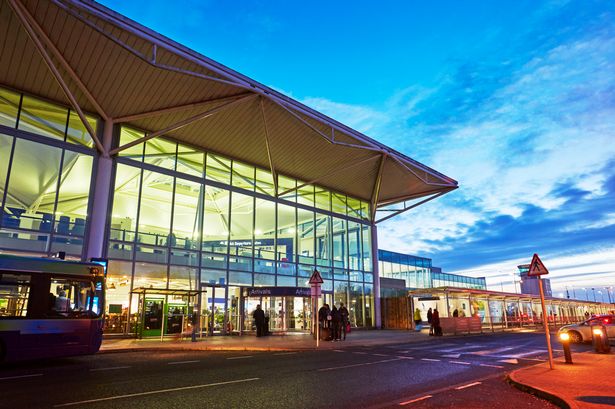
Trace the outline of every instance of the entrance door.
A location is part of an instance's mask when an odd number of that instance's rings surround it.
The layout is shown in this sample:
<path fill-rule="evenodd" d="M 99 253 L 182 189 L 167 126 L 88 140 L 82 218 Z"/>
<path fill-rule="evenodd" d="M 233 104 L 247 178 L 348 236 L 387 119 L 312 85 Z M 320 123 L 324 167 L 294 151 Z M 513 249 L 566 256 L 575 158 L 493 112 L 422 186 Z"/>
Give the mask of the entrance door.
<path fill-rule="evenodd" d="M 268 328 L 270 332 L 286 332 L 290 331 L 309 332 L 311 328 L 311 297 L 279 296 L 264 296 L 262 297 L 246 297 L 244 300 L 244 312 L 245 316 L 244 325 L 244 330 L 251 331 L 255 330 L 252 314 L 258 304 L 260 304 L 265 313 L 266 319 L 268 322 Z"/>
<path fill-rule="evenodd" d="M 204 286 L 202 294 L 202 318 L 201 326 L 203 331 L 210 335 L 225 333 L 225 327 L 226 323 L 225 314 L 225 304 L 226 296 L 224 287 L 220 287 Z"/>
<path fill-rule="evenodd" d="M 142 331 L 142 336 L 148 337 L 149 336 L 161 336 L 163 320 L 164 300 L 162 299 L 156 299 L 146 298 L 144 301 L 143 324 Z"/>

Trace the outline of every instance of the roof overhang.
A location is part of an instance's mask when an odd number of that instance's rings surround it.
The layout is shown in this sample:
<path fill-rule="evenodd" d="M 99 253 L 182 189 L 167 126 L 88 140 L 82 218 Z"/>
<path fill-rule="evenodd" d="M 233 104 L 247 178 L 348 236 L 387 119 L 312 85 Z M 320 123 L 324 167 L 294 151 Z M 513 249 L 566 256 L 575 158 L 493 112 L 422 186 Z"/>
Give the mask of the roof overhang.
<path fill-rule="evenodd" d="M 149 133 L 149 137 L 165 136 L 198 147 L 286 175 L 367 201 L 372 204 L 372 220 L 377 208 L 413 199 L 433 198 L 457 188 L 456 181 L 282 94 L 173 41 L 95 2 L 71 0 L 0 0 L 0 84 L 70 105 L 75 111 L 96 113 L 108 124 L 122 124 L 139 128 Z M 125 147 L 112 149 L 97 135 L 93 136 L 101 155 L 115 155 Z"/>

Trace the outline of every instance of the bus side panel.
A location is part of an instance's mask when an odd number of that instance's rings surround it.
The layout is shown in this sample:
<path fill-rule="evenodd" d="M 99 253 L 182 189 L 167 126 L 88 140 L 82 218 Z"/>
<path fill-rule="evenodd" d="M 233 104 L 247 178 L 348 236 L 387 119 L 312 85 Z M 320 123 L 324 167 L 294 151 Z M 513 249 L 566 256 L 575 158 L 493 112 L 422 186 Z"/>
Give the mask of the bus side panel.
<path fill-rule="evenodd" d="M 93 354 L 99 351 L 103 338 L 103 333 L 104 321 L 101 319 L 95 320 L 90 321 L 90 334 L 89 349 L 88 353 Z"/>
<path fill-rule="evenodd" d="M 56 357 L 87 354 L 89 352 L 90 332 L 90 326 L 91 320 L 85 319 L 79 320 L 75 320 L 53 319 L 55 320 L 25 320 L 21 322 L 22 326 L 19 336 L 20 349 L 18 359 L 33 359 L 45 357 Z"/>
<path fill-rule="evenodd" d="M 0 321 L 0 341 L 5 350 L 4 357 L 0 356 L 0 362 L 5 361 L 7 362 L 16 360 L 18 355 L 19 343 L 19 332 L 3 329 L 2 323 Z"/>

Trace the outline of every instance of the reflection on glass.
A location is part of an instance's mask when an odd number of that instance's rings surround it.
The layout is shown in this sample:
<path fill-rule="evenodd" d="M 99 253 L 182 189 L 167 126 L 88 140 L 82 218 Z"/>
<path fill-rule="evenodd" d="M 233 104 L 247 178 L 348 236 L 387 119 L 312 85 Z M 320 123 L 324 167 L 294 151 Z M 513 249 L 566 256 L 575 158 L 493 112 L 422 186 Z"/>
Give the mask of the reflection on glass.
<path fill-rule="evenodd" d="M 24 95 L 23 99 L 18 128 L 30 132 L 49 137 L 55 139 L 64 140 L 68 117 L 68 109 L 28 96 Z"/>
<path fill-rule="evenodd" d="M 297 227 L 297 235 L 298 239 L 297 243 L 298 247 L 297 250 L 299 262 L 301 263 L 314 264 L 314 211 L 305 210 L 300 208 L 297 211 L 298 218 Z"/>
<path fill-rule="evenodd" d="M 270 201 L 257 198 L 255 207 L 254 254 L 254 258 L 273 260 L 275 252 L 274 250 L 275 228 L 275 203 Z"/>
<path fill-rule="evenodd" d="M 13 128 L 16 126 L 20 97 L 20 95 L 11 91 L 1 88 L 0 89 L 0 125 L 7 126 Z"/>
<path fill-rule="evenodd" d="M 154 138 L 146 141 L 144 158 L 144 162 L 170 170 L 175 170 L 177 144 L 174 142 L 166 140 L 162 138 Z"/>
<path fill-rule="evenodd" d="M 94 143 L 86 127 L 77 113 L 72 110 L 70 110 L 69 121 L 67 131 L 67 142 L 85 146 L 92 147 Z M 93 131 L 96 131 L 97 127 L 97 121 L 93 116 L 86 115 L 86 120 Z"/>
<path fill-rule="evenodd" d="M 212 180 L 224 183 L 230 185 L 231 177 L 231 162 L 229 159 L 216 155 L 207 152 L 206 165 L 206 179 Z"/>
<path fill-rule="evenodd" d="M 234 192 L 232 192 L 231 221 L 231 226 L 229 248 L 230 254 L 234 254 L 246 257 L 252 257 L 253 219 L 253 215 L 254 197 Z"/>
<path fill-rule="evenodd" d="M 205 202 L 203 228 L 203 235 L 202 250 L 217 253 L 228 253 L 228 241 L 230 229 L 229 220 L 230 191 L 210 186 L 205 186 Z"/>
<path fill-rule="evenodd" d="M 164 174 L 143 170 L 140 205 L 139 212 L 138 235 L 137 240 L 139 243 L 156 246 L 166 246 L 172 238 L 170 235 L 170 228 L 172 205 L 172 197 L 174 178 Z"/>
<path fill-rule="evenodd" d="M 199 177 L 203 177 L 205 158 L 205 154 L 203 152 L 191 147 L 180 144 L 178 144 L 177 160 L 176 171 Z"/>
<path fill-rule="evenodd" d="M 180 248 L 188 250 L 199 249 L 201 223 L 202 195 L 204 188 L 202 184 L 178 178 L 176 180 L 174 205 L 173 214 L 173 230 L 170 242 L 170 247 Z"/>
<path fill-rule="evenodd" d="M 126 127 L 122 127 L 120 133 L 120 137 L 119 146 L 121 147 L 125 145 L 141 138 L 145 136 L 143 132 L 132 129 Z M 118 153 L 118 155 L 130 158 L 138 161 L 142 161 L 143 156 L 144 144 L 140 142 L 139 144 L 123 150 Z"/>
<path fill-rule="evenodd" d="M 316 264 L 323 266 L 327 266 L 331 265 L 331 224 L 331 217 L 329 216 L 316 213 L 315 223 L 316 229 Z"/>
<path fill-rule="evenodd" d="M 233 186 L 252 191 L 254 190 L 255 181 L 254 180 L 255 168 L 237 161 L 233 161 L 232 184 Z"/>

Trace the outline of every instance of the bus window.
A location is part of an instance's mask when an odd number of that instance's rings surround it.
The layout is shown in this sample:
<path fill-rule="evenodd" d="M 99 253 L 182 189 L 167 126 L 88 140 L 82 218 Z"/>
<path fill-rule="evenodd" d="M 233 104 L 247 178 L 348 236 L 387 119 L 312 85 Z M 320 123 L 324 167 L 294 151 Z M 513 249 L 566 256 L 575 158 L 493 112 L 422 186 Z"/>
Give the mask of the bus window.
<path fill-rule="evenodd" d="M 25 317 L 27 312 L 28 299 L 30 290 L 30 274 L 0 273 L 0 319 L 4 317 Z"/>
<path fill-rule="evenodd" d="M 55 299 L 53 305 L 52 312 L 56 317 L 60 318 L 64 317 L 71 318 L 87 317 L 91 318 L 99 316 L 100 312 L 100 297 L 94 283 L 90 281 L 66 278 L 51 278 L 51 293 Z"/>

